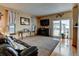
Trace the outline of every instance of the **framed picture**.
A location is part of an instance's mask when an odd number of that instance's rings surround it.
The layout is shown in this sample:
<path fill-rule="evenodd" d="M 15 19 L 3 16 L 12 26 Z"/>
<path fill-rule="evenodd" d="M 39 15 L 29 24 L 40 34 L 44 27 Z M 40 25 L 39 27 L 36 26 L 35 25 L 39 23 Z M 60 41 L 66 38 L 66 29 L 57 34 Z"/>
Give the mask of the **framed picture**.
<path fill-rule="evenodd" d="M 23 25 L 30 25 L 30 19 L 29 18 L 21 17 L 20 18 L 20 24 Z"/>

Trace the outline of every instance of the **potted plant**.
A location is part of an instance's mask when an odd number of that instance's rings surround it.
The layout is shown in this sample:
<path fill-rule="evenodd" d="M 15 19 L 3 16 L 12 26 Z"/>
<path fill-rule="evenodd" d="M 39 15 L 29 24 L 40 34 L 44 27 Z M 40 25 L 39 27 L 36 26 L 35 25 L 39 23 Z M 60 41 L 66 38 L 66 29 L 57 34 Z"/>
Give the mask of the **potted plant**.
<path fill-rule="evenodd" d="M 62 39 L 65 39 L 65 35 L 66 34 L 62 33 L 61 34 Z"/>

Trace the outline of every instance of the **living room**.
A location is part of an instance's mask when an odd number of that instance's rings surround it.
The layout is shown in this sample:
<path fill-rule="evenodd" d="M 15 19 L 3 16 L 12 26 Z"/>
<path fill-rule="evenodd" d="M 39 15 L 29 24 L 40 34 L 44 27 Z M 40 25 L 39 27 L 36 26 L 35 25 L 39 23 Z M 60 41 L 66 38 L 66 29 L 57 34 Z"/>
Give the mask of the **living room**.
<path fill-rule="evenodd" d="M 77 28 L 76 28 L 78 24 L 78 18 L 77 20 L 78 14 L 77 16 L 78 12 L 78 4 L 69 3 L 63 4 L 65 3 L 60 4 L 62 3 L 44 3 L 46 4 L 42 3 L 35 4 L 33 3 L 12 3 L 14 4 L 10 3 L 1 3 L 0 6 L 0 25 L 1 23 L 0 28 L 0 32 L 5 35 L 10 36 L 11 36 L 16 39 L 21 41 L 31 46 L 35 46 L 36 48 L 34 49 L 38 50 L 38 54 L 36 55 L 41 56 L 67 56 L 65 55 L 70 56 L 78 55 L 77 54 Z M 59 37 L 54 37 L 53 34 L 54 34 L 53 31 L 53 25 L 54 27 L 53 22 L 54 20 L 68 20 L 68 19 L 70 20 L 70 24 L 69 29 L 70 27 L 69 31 L 70 33 L 69 35 L 70 37 L 63 38 L 63 34 L 62 37 L 60 34 L 61 30 L 59 30 L 59 33 L 57 32 L 59 35 Z M 61 46 L 66 46 L 65 48 Z M 58 26 L 61 27 L 61 26 L 62 25 Z M 22 56 L 24 55 L 22 54 L 21 54 Z M 61 25 L 61 21 L 60 22 Z M 63 8 L 64 7 L 66 8 Z M 68 49 L 70 50 L 67 50 Z"/>

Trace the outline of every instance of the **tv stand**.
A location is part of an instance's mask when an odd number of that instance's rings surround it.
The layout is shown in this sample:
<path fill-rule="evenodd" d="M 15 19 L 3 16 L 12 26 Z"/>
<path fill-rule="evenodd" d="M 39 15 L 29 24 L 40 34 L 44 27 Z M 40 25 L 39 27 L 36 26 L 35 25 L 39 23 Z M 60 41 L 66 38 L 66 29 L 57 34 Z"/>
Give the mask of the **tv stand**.
<path fill-rule="evenodd" d="M 49 28 L 39 28 L 37 32 L 38 35 L 47 36 L 49 36 Z"/>

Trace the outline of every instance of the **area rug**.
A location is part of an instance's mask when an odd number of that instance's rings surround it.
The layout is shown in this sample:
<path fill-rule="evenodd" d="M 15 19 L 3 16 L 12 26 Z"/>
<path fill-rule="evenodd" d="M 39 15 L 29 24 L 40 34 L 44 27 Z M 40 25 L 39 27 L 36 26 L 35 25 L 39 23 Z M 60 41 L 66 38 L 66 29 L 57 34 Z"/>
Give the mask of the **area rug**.
<path fill-rule="evenodd" d="M 56 38 L 49 37 L 39 36 L 34 36 L 30 37 L 27 37 L 22 40 L 21 38 L 20 40 L 27 43 L 32 46 L 37 46 L 38 50 L 38 56 L 50 56 L 52 52 L 53 52 L 59 41 L 57 40 L 56 39 Z"/>

